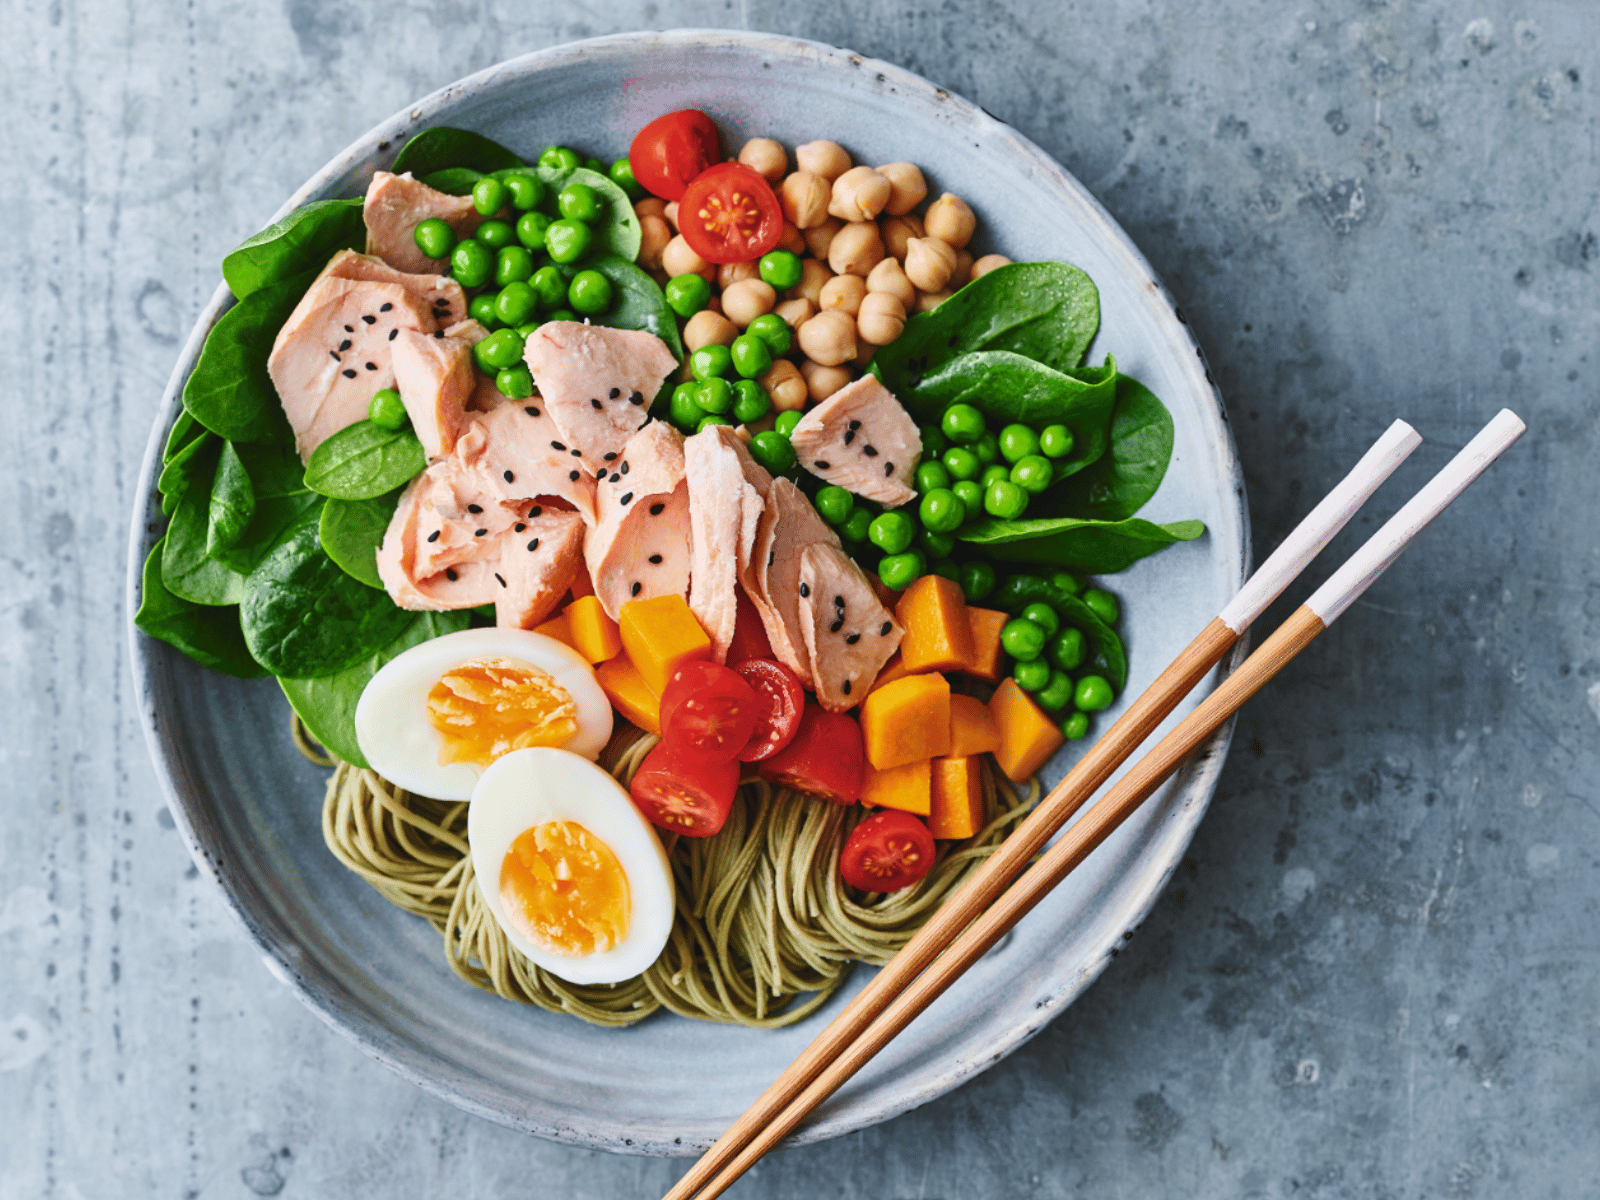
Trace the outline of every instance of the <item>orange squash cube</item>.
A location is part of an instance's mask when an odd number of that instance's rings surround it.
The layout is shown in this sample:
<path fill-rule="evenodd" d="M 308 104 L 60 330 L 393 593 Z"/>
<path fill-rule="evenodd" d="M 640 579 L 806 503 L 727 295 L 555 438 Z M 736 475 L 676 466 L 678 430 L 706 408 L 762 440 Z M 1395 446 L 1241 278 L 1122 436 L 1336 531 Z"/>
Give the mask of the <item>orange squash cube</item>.
<path fill-rule="evenodd" d="M 1001 742 L 999 729 L 989 708 L 977 698 L 953 693 L 950 698 L 951 710 L 951 732 L 948 755 L 954 758 L 974 756 L 999 750 Z"/>
<path fill-rule="evenodd" d="M 953 756 L 933 760 L 931 775 L 931 808 L 929 814 L 929 827 L 935 839 L 963 839 L 972 837 L 983 828 L 987 816 L 982 784 L 982 759 L 976 756 Z"/>
<path fill-rule="evenodd" d="M 967 617 L 964 596 L 958 584 L 941 576 L 929 574 L 919 578 L 904 591 L 896 607 L 896 617 L 906 632 L 899 650 L 908 671 L 942 671 L 962 668 L 973 659 L 972 629 Z"/>
<path fill-rule="evenodd" d="M 886 685 L 911 674 L 897 651 L 885 664 L 868 690 L 868 694 Z"/>
<path fill-rule="evenodd" d="M 659 714 L 659 698 L 650 688 L 627 655 L 620 654 L 601 664 L 595 671 L 596 679 L 615 709 L 632 724 L 653 734 L 660 735 Z"/>
<path fill-rule="evenodd" d="M 949 751 L 951 698 L 948 681 L 940 674 L 907 675 L 870 693 L 862 706 L 860 722 L 867 757 L 872 766 L 881 771 L 925 759 L 946 755 Z"/>
<path fill-rule="evenodd" d="M 562 613 L 535 627 L 533 631 L 555 639 L 572 649 L 578 650 L 572 639 L 570 625 L 565 614 Z"/>
<path fill-rule="evenodd" d="M 1040 709 L 1012 678 L 1007 677 L 996 690 L 988 705 L 999 730 L 1001 746 L 994 752 L 997 763 L 1010 780 L 1019 783 L 1031 777 L 1066 739 L 1054 719 Z"/>
<path fill-rule="evenodd" d="M 931 767 L 934 760 L 923 759 L 884 770 L 869 767 L 865 774 L 860 802 L 869 806 L 892 808 L 925 816 L 929 815 L 932 802 L 931 781 Z"/>
<path fill-rule="evenodd" d="M 648 686 L 659 697 L 673 673 L 683 662 L 710 658 L 712 643 L 683 598 L 675 594 L 624 603 L 620 611 L 620 636 L 623 647 Z"/>
<path fill-rule="evenodd" d="M 998 682 L 1002 673 L 1002 651 L 1000 639 L 1001 630 L 1010 618 L 1008 614 L 999 611 L 969 607 L 967 613 L 972 639 L 972 655 L 959 669 L 964 673 L 991 682 Z"/>
<path fill-rule="evenodd" d="M 573 646 L 592 664 L 603 662 L 614 657 L 623 650 L 619 627 L 605 612 L 598 598 L 592 594 L 575 599 L 563 612 L 569 624 Z"/>

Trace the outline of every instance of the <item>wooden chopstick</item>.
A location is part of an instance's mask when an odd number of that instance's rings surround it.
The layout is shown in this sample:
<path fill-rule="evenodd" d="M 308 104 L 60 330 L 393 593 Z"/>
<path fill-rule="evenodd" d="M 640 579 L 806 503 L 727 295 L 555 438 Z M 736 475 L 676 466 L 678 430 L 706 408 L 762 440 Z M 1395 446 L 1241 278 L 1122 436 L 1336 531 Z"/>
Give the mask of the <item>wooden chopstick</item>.
<path fill-rule="evenodd" d="M 986 952 L 1150 796 L 1181 763 L 1363 593 L 1418 534 L 1525 431 L 1525 424 L 1509 410 L 1503 410 L 1199 705 L 1130 770 L 987 909 L 977 914 L 945 950 L 895 995 L 876 1018 L 855 1022 L 854 1034 L 775 1117 L 754 1132 L 716 1174 L 693 1193 L 700 1200 L 713 1200 L 854 1074 Z"/>
<path fill-rule="evenodd" d="M 866 1023 L 884 1009 L 956 936 L 975 914 L 988 906 L 1048 841 L 1217 663 L 1242 633 L 1309 563 L 1422 440 L 1404 421 L 1396 421 L 1330 493 L 1305 517 L 1227 605 L 1096 743 L 961 889 L 951 895 L 918 934 L 858 994 L 757 1101 L 667 1194 L 666 1200 L 687 1200 L 719 1171 L 844 1049 Z"/>

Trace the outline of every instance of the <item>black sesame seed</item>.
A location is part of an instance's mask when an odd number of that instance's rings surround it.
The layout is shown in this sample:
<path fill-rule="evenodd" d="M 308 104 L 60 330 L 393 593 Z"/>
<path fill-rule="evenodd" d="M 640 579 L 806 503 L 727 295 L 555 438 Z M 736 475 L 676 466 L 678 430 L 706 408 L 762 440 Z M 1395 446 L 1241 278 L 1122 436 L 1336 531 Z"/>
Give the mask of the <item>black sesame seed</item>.
<path fill-rule="evenodd" d="M 393 341 L 397 337 L 399 330 L 396 328 L 392 329 L 388 337 L 388 341 Z"/>
<path fill-rule="evenodd" d="M 348 350 L 352 345 L 352 341 L 349 339 L 343 339 L 338 347 L 340 351 Z"/>
<path fill-rule="evenodd" d="M 609 390 L 608 397 L 610 399 L 617 399 L 621 394 L 620 388 L 613 387 Z"/>
<path fill-rule="evenodd" d="M 854 645 L 858 643 L 861 637 L 860 633 L 854 633 L 847 636 L 845 640 L 847 645 Z"/>
<path fill-rule="evenodd" d="M 850 445 L 853 441 L 856 433 L 852 430 L 846 432 L 843 440 L 845 445 Z"/>
<path fill-rule="evenodd" d="M 837 633 L 842 627 L 843 623 L 843 619 L 841 618 L 832 623 L 829 627 L 829 633 Z"/>
<path fill-rule="evenodd" d="M 435 339 L 442 339 L 446 336 L 444 330 L 438 330 L 433 335 Z"/>
<path fill-rule="evenodd" d="M 481 513 L 483 510 L 481 506 L 474 503 L 467 506 L 469 512 L 475 514 Z"/>
<path fill-rule="evenodd" d="M 630 404 L 641 407 L 644 403 L 644 398 L 639 391 L 635 391 L 630 394 L 629 400 Z"/>
<path fill-rule="evenodd" d="M 526 530 L 526 524 L 519 522 L 514 525 L 514 532 L 520 533 Z"/>
<path fill-rule="evenodd" d="M 552 448 L 559 452 L 568 450 L 565 444 L 558 441 L 552 440 L 550 444 Z"/>
<path fill-rule="evenodd" d="M 344 331 L 347 332 L 353 333 L 354 331 L 353 327 L 347 324 L 343 326 Z"/>
<path fill-rule="evenodd" d="M 775 560 L 775 551 L 769 551 L 767 562 L 768 567 L 772 566 Z"/>
<path fill-rule="evenodd" d="M 603 457 L 605 461 L 609 462 L 614 461 L 617 457 L 617 452 L 607 452 Z"/>
<path fill-rule="evenodd" d="M 447 568 L 445 573 L 448 580 L 453 582 L 458 580 L 459 577 L 454 568 Z"/>
<path fill-rule="evenodd" d="M 819 470 L 829 470 L 831 465 L 829 462 L 822 460 L 816 460 L 813 465 Z"/>
<path fill-rule="evenodd" d="M 803 598 L 809 597 L 810 593 L 810 589 L 809 585 L 802 581 L 799 586 L 799 595 Z"/>
<path fill-rule="evenodd" d="M 629 464 L 625 459 L 620 465 L 619 472 L 623 475 L 627 475 L 629 472 Z"/>
<path fill-rule="evenodd" d="M 369 371 L 375 371 L 378 369 L 376 364 L 370 361 L 365 364 L 366 369 Z"/>
<path fill-rule="evenodd" d="M 503 471 L 503 477 L 506 483 L 514 483 L 514 473 L 510 470 Z"/>
<path fill-rule="evenodd" d="M 488 532 L 486 528 L 479 528 L 474 533 L 474 537 L 484 537 Z"/>
<path fill-rule="evenodd" d="M 863 447 L 863 453 L 869 457 L 874 457 L 878 455 L 878 450 L 873 446 L 868 444 Z"/>
<path fill-rule="evenodd" d="M 503 576 L 496 572 L 495 577 L 498 581 L 501 587 L 505 588 L 507 585 L 506 581 Z"/>
<path fill-rule="evenodd" d="M 356 378 L 357 372 L 353 369 L 346 369 L 340 373 L 347 378 Z"/>
<path fill-rule="evenodd" d="M 884 475 L 887 477 L 892 475 L 894 471 L 894 464 L 891 462 L 886 462 L 885 465 Z"/>
<path fill-rule="evenodd" d="M 650 556 L 648 560 L 651 564 L 656 565 L 662 564 L 663 556 L 659 554 L 655 554 Z"/>
<path fill-rule="evenodd" d="M 591 398 L 591 406 L 596 410 L 602 410 L 602 405 L 599 399 L 595 398 Z"/>
<path fill-rule="evenodd" d="M 386 302 L 380 306 L 380 312 L 387 312 L 392 310 L 393 306 L 392 302 Z"/>
<path fill-rule="evenodd" d="M 642 584 L 636 581 L 632 585 L 630 591 L 630 596 L 638 596 L 642 589 Z"/>
<path fill-rule="evenodd" d="M 441 536 L 442 530 L 436 530 L 430 534 L 426 540 L 430 543 L 437 542 Z"/>
<path fill-rule="evenodd" d="M 536 418 L 540 416 L 540 410 L 534 406 L 525 406 L 525 413 L 531 417 L 535 417 Z"/>
<path fill-rule="evenodd" d="M 572 457 L 582 457 L 582 451 L 577 448 L 572 448 L 569 452 Z"/>
<path fill-rule="evenodd" d="M 576 482 L 581 478 L 581 471 L 574 470 L 570 472 L 569 477 L 571 481 Z"/>
<path fill-rule="evenodd" d="M 630 492 L 623 495 L 620 499 L 619 503 L 624 506 L 630 503 L 634 497 L 634 493 Z"/>
<path fill-rule="evenodd" d="M 842 690 L 843 694 L 848 695 L 850 694 L 852 685 L 850 680 L 846 679 L 842 684 Z"/>
<path fill-rule="evenodd" d="M 376 317 L 369 315 L 363 315 L 360 320 L 369 325 L 376 323 Z"/>
<path fill-rule="evenodd" d="M 529 511 L 528 516 L 531 518 L 540 517 L 542 510 L 541 506 L 535 506 Z"/>
<path fill-rule="evenodd" d="M 844 598 L 840 595 L 836 595 L 833 599 L 834 606 L 842 611 L 846 607 Z"/>
<path fill-rule="evenodd" d="M 849 422 L 848 426 L 848 430 L 852 432 L 861 429 L 862 422 L 858 419 L 854 419 Z"/>
<path fill-rule="evenodd" d="M 526 547 L 529 552 L 536 551 L 541 540 L 537 537 L 532 539 L 528 542 Z"/>
<path fill-rule="evenodd" d="M 342 362 L 340 355 L 337 351 L 330 351 L 330 356 L 336 361 Z"/>
<path fill-rule="evenodd" d="M 613 472 L 609 479 L 609 483 L 617 483 L 620 479 L 620 473 Z M 603 477 L 605 473 L 603 467 L 599 474 Z"/>
<path fill-rule="evenodd" d="M 664 503 L 652 504 L 649 511 L 651 516 L 655 516 L 659 515 L 663 512 L 665 507 Z"/>
<path fill-rule="evenodd" d="M 886 636 L 891 632 L 892 626 L 892 622 L 885 621 L 880 628 L 880 635 Z"/>

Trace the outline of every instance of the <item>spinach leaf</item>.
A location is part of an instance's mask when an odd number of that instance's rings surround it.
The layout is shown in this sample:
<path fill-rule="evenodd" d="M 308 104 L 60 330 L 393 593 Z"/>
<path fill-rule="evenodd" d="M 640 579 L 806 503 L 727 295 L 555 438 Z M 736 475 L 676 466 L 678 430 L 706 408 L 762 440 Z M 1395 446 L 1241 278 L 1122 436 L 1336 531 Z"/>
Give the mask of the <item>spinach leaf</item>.
<path fill-rule="evenodd" d="M 250 655 L 243 638 L 237 606 L 211 607 L 195 605 L 171 593 L 163 583 L 164 538 L 154 545 L 143 567 L 141 604 L 134 617 L 135 626 L 146 634 L 168 643 L 201 665 L 241 678 L 256 678 L 268 674 Z"/>
<path fill-rule="evenodd" d="M 216 552 L 213 557 L 232 570 L 247 576 L 276 545 L 286 531 L 310 509 L 319 508 L 323 498 L 307 489 L 287 495 L 258 495 L 254 513 L 239 539 L 238 545 Z"/>
<path fill-rule="evenodd" d="M 455 167 L 433 172 L 419 177 L 419 181 L 437 191 L 452 195 L 460 196 L 469 194 L 477 182 L 485 176 L 479 172 L 465 167 Z"/>
<path fill-rule="evenodd" d="M 602 250 L 632 262 L 636 260 L 640 249 L 642 234 L 638 218 L 626 193 L 606 176 L 581 166 L 566 172 L 538 166 L 532 171 L 555 192 L 570 183 L 582 183 L 593 189 L 607 205 L 609 215 L 605 225 L 596 229 L 602 243 Z"/>
<path fill-rule="evenodd" d="M 502 169 L 523 166 L 521 158 L 502 145 L 476 132 L 445 126 L 438 126 L 423 131 L 411 138 L 399 152 L 391 169 L 396 174 L 409 171 L 419 176 L 445 168 L 464 167 L 487 173 Z"/>
<path fill-rule="evenodd" d="M 199 605 L 222 606 L 237 604 L 244 594 L 245 576 L 207 553 L 210 519 L 210 477 L 209 473 L 203 486 L 195 486 L 179 498 L 163 541 L 162 580 L 167 590 L 180 598 Z"/>
<path fill-rule="evenodd" d="M 1019 520 L 984 520 L 962 527 L 955 536 L 965 543 L 986 547 L 986 557 L 1003 561 L 1030 562 L 1098 574 L 1113 574 L 1177 541 L 1193 541 L 1206 530 L 1202 522 L 1193 520 L 1160 525 L 1134 517 L 1114 522 L 1068 518 L 1023 519 Z"/>
<path fill-rule="evenodd" d="M 209 487 L 210 474 L 215 468 L 222 441 L 209 431 L 199 426 L 201 432 L 176 450 L 166 462 L 158 479 L 157 488 L 164 497 L 179 498 L 188 491 L 197 479 L 204 479 Z"/>
<path fill-rule="evenodd" d="M 307 679 L 332 675 L 365 658 L 397 637 L 415 616 L 345 573 L 323 552 L 318 535 L 320 512 L 312 507 L 299 519 L 249 576 L 240 607 L 244 638 L 254 658 L 276 675 Z"/>
<path fill-rule="evenodd" d="M 1168 468 L 1174 447 L 1174 425 L 1166 406 L 1148 389 L 1128 376 L 1118 376 L 1116 406 L 1110 425 L 1110 453 L 1059 489 L 1050 489 L 1048 511 L 1112 521 L 1132 516 L 1156 493 Z"/>
<path fill-rule="evenodd" d="M 330 498 L 324 502 L 319 524 L 319 540 L 326 554 L 349 575 L 373 588 L 386 590 L 376 566 L 375 554 L 384 537 L 397 505 L 400 493 L 398 489 L 379 498 L 353 501 Z"/>
<path fill-rule="evenodd" d="M 207 544 L 207 555 L 213 558 L 237 545 L 256 509 L 256 498 L 250 477 L 233 443 L 224 443 L 210 493 Z"/>
<path fill-rule="evenodd" d="M 184 407 L 204 426 L 225 438 L 241 442 L 280 443 L 291 439 L 291 431 L 266 365 L 277 334 L 317 274 L 314 270 L 257 289 L 223 315 L 207 337 L 197 363 L 183 390 Z"/>
<path fill-rule="evenodd" d="M 366 238 L 362 198 L 317 201 L 299 209 L 239 245 L 223 259 L 221 270 L 230 290 L 241 300 L 263 287 L 309 271 L 320 271 L 337 250 L 363 248 Z"/>
<path fill-rule="evenodd" d="M 194 418 L 187 410 L 180 410 L 165 442 L 162 460 L 164 464 L 172 461 L 185 447 L 207 435 L 207 431 Z"/>
<path fill-rule="evenodd" d="M 897 397 L 913 389 L 919 379 L 962 353 L 987 350 L 1010 351 L 1059 371 L 1079 366 L 1099 327 L 1099 298 L 1094 283 L 1080 270 L 1062 262 L 1009 263 L 967 284 L 932 312 L 912 315 L 899 338 L 875 354 L 871 370 Z"/>
<path fill-rule="evenodd" d="M 1088 666 L 1104 675 L 1120 693 L 1126 685 L 1127 663 L 1125 650 L 1119 635 L 1108 625 L 1075 593 L 1058 586 L 1048 579 L 1034 575 L 1006 576 L 989 600 L 993 605 L 1009 613 L 1020 614 L 1027 605 L 1041 601 L 1053 607 L 1063 619 L 1079 627 L 1091 641 L 1095 650 Z"/>
<path fill-rule="evenodd" d="M 297 452 L 291 443 L 262 445 L 242 444 L 235 447 L 248 474 L 257 499 L 295 495 L 307 491 L 304 481 L 304 468 Z"/>
<path fill-rule="evenodd" d="M 348 500 L 373 499 L 404 484 L 427 467 L 426 453 L 416 435 L 407 427 L 397 431 L 386 430 L 370 421 L 359 421 L 332 435 L 313 451 L 304 476 L 306 486 L 323 495 Z"/>
<path fill-rule="evenodd" d="M 667 305 L 662 290 L 647 273 L 626 259 L 608 256 L 589 263 L 587 269 L 597 270 L 612 283 L 614 292 L 613 306 L 596 323 L 622 329 L 646 331 L 661 339 L 681 363 L 685 353 L 674 314 Z"/>
<path fill-rule="evenodd" d="M 469 623 L 468 613 L 464 612 L 421 613 L 394 640 L 363 660 L 329 676 L 311 679 L 280 678 L 278 682 L 295 711 L 318 742 L 337 757 L 355 766 L 364 768 L 370 766 L 360 751 L 354 728 L 354 713 L 362 692 L 377 670 L 404 651 L 439 636 L 465 629 Z"/>

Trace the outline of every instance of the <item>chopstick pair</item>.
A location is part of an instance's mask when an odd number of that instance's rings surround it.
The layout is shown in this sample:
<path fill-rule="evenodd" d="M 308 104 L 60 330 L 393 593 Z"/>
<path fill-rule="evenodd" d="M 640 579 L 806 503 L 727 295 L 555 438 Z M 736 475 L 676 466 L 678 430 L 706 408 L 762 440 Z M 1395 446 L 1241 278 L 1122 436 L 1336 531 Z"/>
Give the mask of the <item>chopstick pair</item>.
<path fill-rule="evenodd" d="M 1225 654 L 1243 632 L 1277 598 L 1422 440 L 1408 424 L 1397 420 L 1339 484 L 1313 509 L 1231 600 L 968 880 L 667 1194 L 664 1200 L 707 1200 L 720 1194 L 873 1057 L 1113 832 L 1199 746 L 1362 594 L 1426 526 L 1522 434 L 1526 426 L 1511 410 L 1503 410 L 1205 699 L 1052 845 L 1045 845 Z"/>

